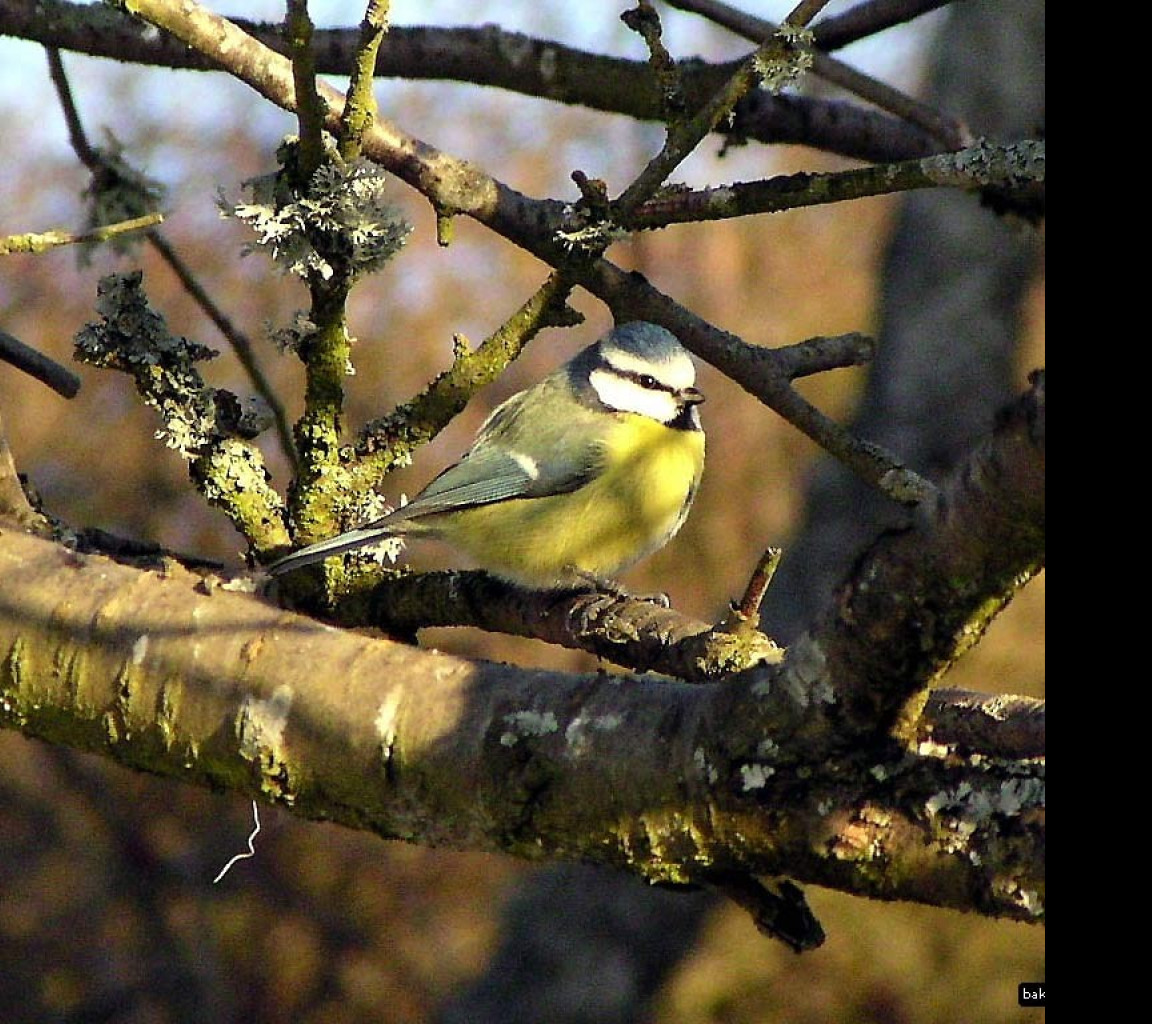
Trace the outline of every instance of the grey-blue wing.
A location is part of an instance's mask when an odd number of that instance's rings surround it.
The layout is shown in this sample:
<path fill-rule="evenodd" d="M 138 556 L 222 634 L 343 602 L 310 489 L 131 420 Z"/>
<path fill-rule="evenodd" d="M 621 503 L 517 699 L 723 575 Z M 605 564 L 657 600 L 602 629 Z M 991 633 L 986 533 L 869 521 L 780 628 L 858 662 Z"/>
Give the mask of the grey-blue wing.
<path fill-rule="evenodd" d="M 461 460 L 444 470 L 413 501 L 384 517 L 333 538 L 301 549 L 268 567 L 269 572 L 277 576 L 406 531 L 406 522 L 418 529 L 420 519 L 440 513 L 512 499 L 570 493 L 596 477 L 602 471 L 603 449 L 595 440 L 586 440 L 595 434 L 595 423 L 583 417 L 580 407 L 570 408 L 564 416 L 522 417 L 527 402 L 550 398 L 539 390 L 528 399 L 523 391 L 498 407 L 481 428 L 472 447 Z"/>
<path fill-rule="evenodd" d="M 471 449 L 456 463 L 448 467 L 408 504 L 389 516 L 394 523 L 436 513 L 517 498 L 537 497 L 574 491 L 596 477 L 602 470 L 603 448 L 595 442 L 573 444 L 567 432 L 572 424 L 540 423 L 533 437 L 526 437 L 521 427 L 522 394 L 515 396 L 497 408 L 481 428 Z"/>
<path fill-rule="evenodd" d="M 388 517 L 396 521 L 446 511 L 517 498 L 532 497 L 571 492 L 596 476 L 597 469 L 591 460 L 581 465 L 569 463 L 558 473 L 528 461 L 525 455 L 518 459 L 504 452 L 490 450 L 473 453 L 447 469 L 437 477 L 415 499 Z"/>

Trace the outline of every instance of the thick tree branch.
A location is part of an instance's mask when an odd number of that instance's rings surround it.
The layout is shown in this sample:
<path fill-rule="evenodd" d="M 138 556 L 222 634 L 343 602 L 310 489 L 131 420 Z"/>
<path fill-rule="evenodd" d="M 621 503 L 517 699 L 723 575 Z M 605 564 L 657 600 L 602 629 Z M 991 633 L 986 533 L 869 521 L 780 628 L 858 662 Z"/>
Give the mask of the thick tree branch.
<path fill-rule="evenodd" d="M 337 605 L 333 617 L 342 622 L 363 620 L 393 634 L 408 635 L 426 627 L 471 625 L 490 631 L 528 637 L 588 652 L 636 671 L 651 671 L 694 682 L 713 680 L 763 662 L 778 663 L 783 652 L 758 630 L 743 631 L 699 622 L 651 601 L 599 592 L 561 591 L 553 593 L 523 590 L 481 572 L 435 572 L 402 577 L 377 586 L 364 608 L 353 610 Z"/>
<path fill-rule="evenodd" d="M 1033 373 L 1031 390 L 1001 415 L 994 434 L 977 448 L 946 481 L 937 498 L 916 508 L 906 529 L 883 534 L 862 556 L 810 634 L 818 643 L 830 679 L 847 681 L 847 687 L 834 682 L 839 726 L 869 732 L 919 708 L 904 705 L 919 692 L 921 706 L 931 684 L 980 639 L 993 618 L 1043 566 L 1045 545 L 1045 387 L 1043 371 Z"/>
<path fill-rule="evenodd" d="M 6 592 L 0 599 L 0 724 L 46 740 L 104 754 L 124 764 L 277 802 L 299 813 L 425 844 L 502 851 L 534 859 L 581 859 L 627 867 L 654 881 L 707 883 L 711 871 L 780 874 L 878 898 L 909 899 L 1032 921 L 1043 913 L 1043 764 L 1000 757 L 965 758 L 946 750 L 914 755 L 880 737 L 832 756 L 799 740 L 806 730 L 760 733 L 751 749 L 733 716 L 799 722 L 820 710 L 805 694 L 805 664 L 703 687 L 609 675 L 564 675 L 468 661 L 330 628 L 221 588 L 208 592 L 186 571 L 144 572 L 5 529 L 0 538 L 7 571 L 21 581 L 19 602 Z"/>
<path fill-rule="evenodd" d="M 1021 758 L 1039 758 L 1045 755 L 1045 705 L 1043 701 L 1016 696 L 941 689 L 932 691 L 917 725 L 917 742 L 951 747 L 961 754 L 972 754 L 991 747 L 999 751 L 1001 756 Z"/>

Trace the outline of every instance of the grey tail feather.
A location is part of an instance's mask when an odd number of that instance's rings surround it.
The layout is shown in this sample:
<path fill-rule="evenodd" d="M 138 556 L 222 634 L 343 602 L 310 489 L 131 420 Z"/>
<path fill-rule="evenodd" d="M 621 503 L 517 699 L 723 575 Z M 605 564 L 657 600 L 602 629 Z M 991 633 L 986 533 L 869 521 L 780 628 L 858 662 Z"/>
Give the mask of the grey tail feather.
<path fill-rule="evenodd" d="M 279 576 L 322 561 L 328 558 L 365 546 L 394 535 L 394 530 L 379 526 L 351 530 L 324 541 L 307 546 L 282 558 L 266 567 L 266 571 L 273 576 Z"/>

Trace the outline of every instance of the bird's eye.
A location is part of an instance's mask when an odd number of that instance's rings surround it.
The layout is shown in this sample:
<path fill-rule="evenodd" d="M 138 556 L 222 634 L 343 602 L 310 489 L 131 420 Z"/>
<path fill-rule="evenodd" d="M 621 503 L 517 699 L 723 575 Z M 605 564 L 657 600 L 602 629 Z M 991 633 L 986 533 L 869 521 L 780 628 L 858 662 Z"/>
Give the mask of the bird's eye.
<path fill-rule="evenodd" d="M 652 375 L 644 374 L 639 377 L 639 382 L 643 388 L 655 390 L 659 388 L 658 382 Z"/>

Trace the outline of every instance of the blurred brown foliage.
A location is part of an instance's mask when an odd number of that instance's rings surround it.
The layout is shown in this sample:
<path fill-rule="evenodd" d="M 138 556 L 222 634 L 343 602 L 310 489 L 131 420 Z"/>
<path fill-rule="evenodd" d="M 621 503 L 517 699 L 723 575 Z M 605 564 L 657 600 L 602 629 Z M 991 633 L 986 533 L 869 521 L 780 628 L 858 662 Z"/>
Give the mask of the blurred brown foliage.
<path fill-rule="evenodd" d="M 256 858 L 239 862 L 217 887 L 210 881 L 250 831 L 248 803 L 139 776 L 8 733 L 0 735 L 0 1012 L 6 1021 L 424 1021 L 437 1001 L 485 963 L 503 896 L 527 868 L 509 859 L 411 848 L 266 809 Z M 762 1021 L 1040 1021 L 1044 1012 L 1016 1009 L 1016 983 L 1045 977 L 1042 930 L 927 908 L 873 904 L 817 890 L 810 895 L 831 939 L 824 948 L 799 958 L 761 937 L 738 910 L 721 910 L 652 1013 L 655 1024 L 751 1024 Z M 876 270 L 893 205 L 881 199 L 653 234 L 612 253 L 700 315 L 759 344 L 773 346 L 840 331 L 874 329 Z M 121 377 L 84 368 L 82 393 L 71 403 L 0 365 L 0 392 L 13 453 L 52 513 L 76 526 L 94 525 L 237 566 L 242 544 L 224 520 L 194 495 L 180 460 L 152 437 L 158 424 Z M 258 256 L 238 260 L 244 229 L 215 215 L 215 187 L 236 195 L 240 179 L 269 170 L 277 131 L 289 130 L 233 87 L 224 101 L 227 128 L 210 138 L 142 101 L 144 73 L 172 89 L 188 79 L 167 73 L 100 70 L 107 119 L 136 161 L 172 188 L 165 233 L 238 326 L 254 337 L 258 354 L 294 413 L 299 411 L 300 368 L 264 342 L 262 322 L 283 323 L 307 298 Z M 540 284 L 546 268 L 470 223 L 459 223 L 452 247 L 436 247 L 430 210 L 397 184 L 396 198 L 417 230 L 391 270 L 359 287 L 351 307 L 358 372 L 349 382 L 347 424 L 352 429 L 411 394 L 449 361 L 453 331 L 479 340 Z M 710 460 L 693 514 L 677 540 L 627 577 L 640 590 L 665 590 L 688 615 L 715 619 L 738 593 L 764 546 L 788 544 L 814 451 L 810 443 L 709 367 L 702 370 Z M 223 349 L 223 341 L 147 246 L 125 261 L 101 252 L 84 268 L 71 250 L 8 258 L 0 268 L 0 321 L 9 332 L 69 365 L 71 336 L 93 315 L 96 280 L 110 270 L 142 265 L 151 302 L 176 331 Z M 516 187 L 536 195 L 575 195 L 554 155 L 573 139 L 604 131 L 603 117 L 507 99 L 446 114 L 432 89 L 386 89 L 408 125 L 444 125 L 438 143 L 476 157 Z M 1043 695 L 1043 577 L 1026 590 L 946 683 L 960 687 Z M 5 171 L 3 233 L 79 224 L 84 173 L 60 148 L 37 151 L 31 131 L 28 149 Z M 496 402 L 591 340 L 609 323 L 604 308 L 578 294 L 588 324 L 571 332 L 550 331 L 396 480 L 391 496 L 418 488 L 447 462 Z M 588 667 L 584 656 L 468 631 L 435 630 L 423 642 L 480 656 L 568 668 Z M 582 168 L 619 184 L 649 155 L 652 133 L 613 123 L 602 166 Z M 850 413 L 862 376 L 843 370 L 805 383 L 807 395 L 838 419 Z M 1035 290 L 1019 376 L 1042 361 L 1043 286 Z M 206 370 L 214 384 L 249 391 L 235 358 L 226 351 Z M 806 152 L 775 159 L 777 172 L 835 164 Z M 279 486 L 287 484 L 286 465 L 271 435 L 262 441 Z M 738 177 L 742 152 L 708 167 L 717 182 Z M 76 58 L 73 85 L 84 109 L 92 69 Z M 451 555 L 427 547 L 411 552 L 417 566 L 444 564 Z M 29 122 L 27 113 L 0 108 L 3 123 Z M 496 121 L 519 128 L 508 139 Z"/>

